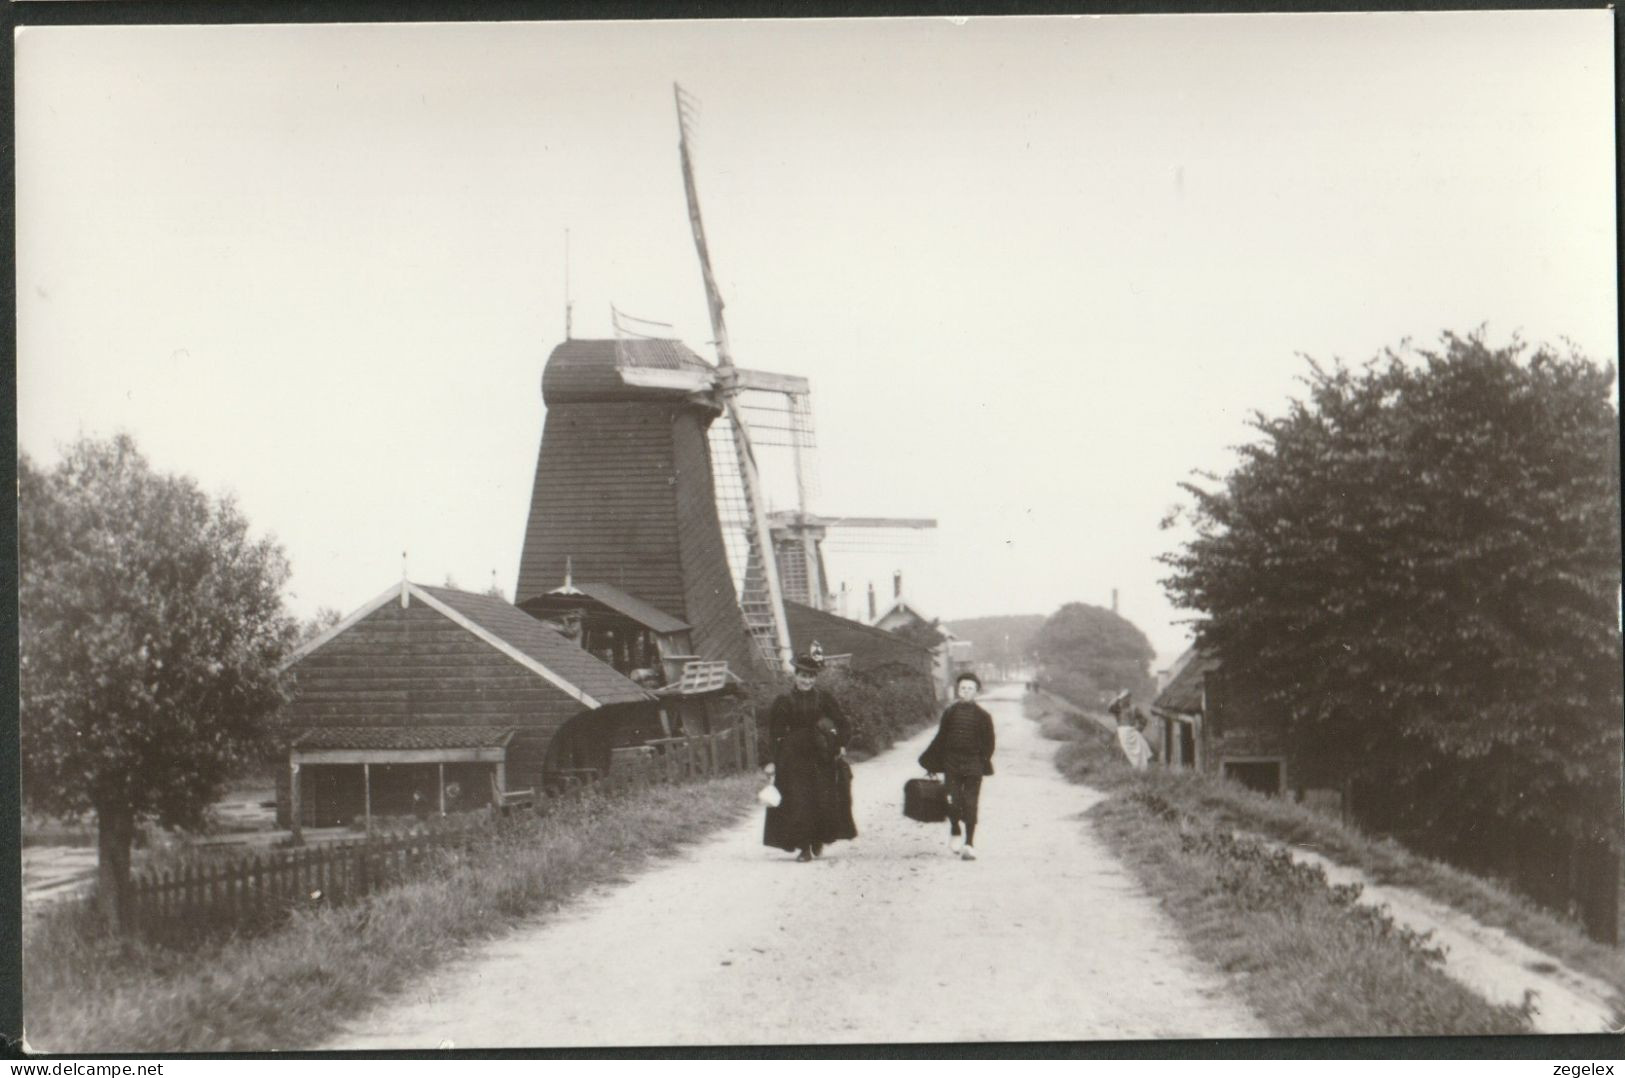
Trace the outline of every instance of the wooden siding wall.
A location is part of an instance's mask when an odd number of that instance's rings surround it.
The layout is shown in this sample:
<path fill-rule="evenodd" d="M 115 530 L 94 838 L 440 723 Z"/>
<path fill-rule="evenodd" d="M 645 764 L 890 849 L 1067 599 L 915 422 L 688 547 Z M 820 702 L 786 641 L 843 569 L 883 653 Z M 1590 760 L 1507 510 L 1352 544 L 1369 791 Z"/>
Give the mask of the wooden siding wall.
<path fill-rule="evenodd" d="M 552 735 L 583 709 L 582 704 L 419 601 L 404 610 L 393 600 L 299 662 L 294 668 L 298 688 L 286 716 L 287 726 L 298 729 L 327 726 L 514 726 L 521 730 L 509 746 L 509 787 L 541 786 L 541 760 Z"/>
<path fill-rule="evenodd" d="M 759 682 L 775 676 L 764 663 L 744 624 L 728 564 L 717 512 L 708 435 L 709 415 L 691 408 L 679 410 L 673 417 L 673 452 L 677 479 L 675 490 L 680 528 L 679 541 L 685 593 L 681 618 L 692 626 L 692 638 L 696 653 L 706 658 L 726 660 L 731 670 L 744 680 Z"/>
<path fill-rule="evenodd" d="M 672 445 L 672 408 L 671 404 L 604 402 L 553 406 L 546 417 L 521 560 L 516 601 L 522 602 L 562 584 L 568 556 L 575 580 L 609 583 L 685 621 L 676 521 L 676 482 Z"/>
<path fill-rule="evenodd" d="M 1321 752 L 1303 751 L 1281 718 L 1215 670 L 1204 675 L 1208 711 L 1204 725 L 1203 768 L 1217 773 L 1224 757 L 1280 757 L 1286 762 L 1288 787 L 1296 791 L 1319 790 L 1342 791 L 1347 778 L 1337 760 Z"/>
<path fill-rule="evenodd" d="M 711 413 L 696 407 L 648 401 L 567 403 L 548 408 L 520 567 L 516 601 L 522 602 L 562 584 L 568 557 L 575 580 L 609 583 L 693 626 L 692 641 L 697 655 L 728 661 L 731 669 L 748 680 L 759 680 L 765 675 L 739 613 L 716 511 L 707 433 Z"/>
<path fill-rule="evenodd" d="M 1209 770 L 1219 771 L 1222 757 L 1258 757 L 1284 755 L 1286 748 L 1284 734 L 1245 693 L 1240 692 L 1217 670 L 1205 676 L 1207 712 L 1205 727 L 1208 738 L 1207 754 Z"/>

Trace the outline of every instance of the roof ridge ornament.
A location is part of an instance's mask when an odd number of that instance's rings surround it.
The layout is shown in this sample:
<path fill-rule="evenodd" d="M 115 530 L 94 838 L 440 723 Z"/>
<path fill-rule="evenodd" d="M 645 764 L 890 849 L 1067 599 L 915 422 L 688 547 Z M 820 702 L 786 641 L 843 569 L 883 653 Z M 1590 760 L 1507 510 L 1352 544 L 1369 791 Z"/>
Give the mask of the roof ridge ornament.
<path fill-rule="evenodd" d="M 573 569 L 571 556 L 567 555 L 564 581 L 562 586 L 553 590 L 549 594 L 570 595 L 584 594 L 573 585 Z"/>

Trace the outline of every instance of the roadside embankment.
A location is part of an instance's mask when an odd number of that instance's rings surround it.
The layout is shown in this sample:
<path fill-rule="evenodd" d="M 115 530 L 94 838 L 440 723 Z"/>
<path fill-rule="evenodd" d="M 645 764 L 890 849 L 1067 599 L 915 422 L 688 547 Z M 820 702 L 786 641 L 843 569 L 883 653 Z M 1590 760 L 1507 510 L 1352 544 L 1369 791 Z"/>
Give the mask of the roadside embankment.
<path fill-rule="evenodd" d="M 1489 911 L 1514 936 L 1560 942 L 1547 953 L 1584 959 L 1576 967 L 1613 985 L 1625 983 L 1622 957 L 1497 886 L 1411 854 L 1390 841 L 1379 841 L 1299 805 L 1264 797 L 1214 777 L 1155 769 L 1135 773 L 1123 760 L 1104 722 L 1062 701 L 1029 695 L 1026 713 L 1060 744 L 1055 762 L 1065 775 L 1111 795 L 1089 813 L 1094 826 L 1174 914 L 1198 953 L 1243 976 L 1249 1002 L 1281 1035 L 1465 1034 L 1530 1031 L 1540 1000 L 1528 996 L 1509 1007 L 1506 993 L 1481 984 L 1471 990 L 1458 980 L 1473 963 L 1451 962 L 1426 925 L 1405 923 L 1363 901 L 1359 884 L 1333 885 L 1322 869 L 1253 835 L 1309 849 L 1377 879 L 1425 882 L 1429 894 L 1460 909 Z"/>

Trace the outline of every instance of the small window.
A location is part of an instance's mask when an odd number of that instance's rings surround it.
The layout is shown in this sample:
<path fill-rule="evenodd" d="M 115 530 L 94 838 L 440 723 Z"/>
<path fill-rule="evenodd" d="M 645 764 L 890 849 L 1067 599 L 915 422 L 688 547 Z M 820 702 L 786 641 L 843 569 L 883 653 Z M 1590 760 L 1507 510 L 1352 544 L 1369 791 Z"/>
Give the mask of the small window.
<path fill-rule="evenodd" d="M 1250 789 L 1272 796 L 1278 796 L 1282 791 L 1283 762 L 1278 759 L 1263 760 L 1223 761 L 1222 774 L 1226 777 L 1239 782 Z"/>

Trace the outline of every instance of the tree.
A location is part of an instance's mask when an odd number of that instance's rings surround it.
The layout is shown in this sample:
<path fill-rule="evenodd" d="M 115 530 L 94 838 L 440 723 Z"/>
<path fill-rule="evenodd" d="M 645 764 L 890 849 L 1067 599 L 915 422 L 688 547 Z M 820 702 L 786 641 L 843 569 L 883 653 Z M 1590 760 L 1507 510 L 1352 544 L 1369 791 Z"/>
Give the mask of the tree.
<path fill-rule="evenodd" d="M 1156 653 L 1143 633 L 1126 619 L 1107 608 L 1076 602 L 1065 604 L 1045 621 L 1033 640 L 1033 649 L 1040 663 L 1040 676 L 1046 686 L 1083 706 L 1099 706 L 1104 696 L 1126 688 L 1145 700 L 1156 687 L 1149 666 Z"/>
<path fill-rule="evenodd" d="M 948 626 L 956 636 L 971 643 L 978 662 L 989 662 L 999 670 L 1007 672 L 1026 665 L 1032 661 L 1034 639 L 1047 619 L 1044 615 L 1005 615 L 953 620 Z"/>
<path fill-rule="evenodd" d="M 297 627 L 295 640 L 297 644 L 302 644 L 320 635 L 324 632 L 340 623 L 343 619 L 342 613 L 333 607 L 323 606 L 317 609 L 310 619 L 300 622 Z"/>
<path fill-rule="evenodd" d="M 1619 451 L 1613 368 L 1542 348 L 1525 362 L 1521 343 L 1493 350 L 1480 338 L 1446 334 L 1441 351 L 1421 351 L 1411 361 L 1389 350 L 1359 371 L 1311 364 L 1307 401 L 1293 401 L 1280 418 L 1253 417 L 1260 440 L 1241 449 L 1241 462 L 1216 491 L 1189 485 L 1196 537 L 1165 561 L 1173 570 L 1165 584 L 1176 603 L 1202 613 L 1196 642 L 1221 657 L 1226 684 L 1242 685 L 1283 718 L 1299 745 L 1313 746 L 1383 795 L 1381 807 L 1399 832 L 1437 852 L 1508 841 L 1502 828 L 1618 844 L 1621 692 Z"/>
<path fill-rule="evenodd" d="M 930 624 L 920 621 L 905 621 L 889 631 L 908 642 L 932 651 L 947 639 L 939 629 L 940 622 L 933 620 Z"/>
<path fill-rule="evenodd" d="M 289 572 L 281 551 L 271 540 L 250 540 L 246 521 L 230 500 L 211 500 L 188 478 L 154 473 L 127 435 L 107 441 L 80 439 L 50 471 L 39 469 L 25 454 L 19 462 L 20 648 L 21 754 L 24 799 L 32 808 L 58 816 L 94 811 L 98 830 L 98 898 L 109 924 L 120 929 L 128 926 L 130 849 L 137 820 L 150 817 L 165 827 L 198 828 L 207 806 L 219 797 L 232 766 L 252 754 L 267 718 L 286 698 L 277 664 L 295 635 L 279 594 Z"/>

